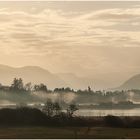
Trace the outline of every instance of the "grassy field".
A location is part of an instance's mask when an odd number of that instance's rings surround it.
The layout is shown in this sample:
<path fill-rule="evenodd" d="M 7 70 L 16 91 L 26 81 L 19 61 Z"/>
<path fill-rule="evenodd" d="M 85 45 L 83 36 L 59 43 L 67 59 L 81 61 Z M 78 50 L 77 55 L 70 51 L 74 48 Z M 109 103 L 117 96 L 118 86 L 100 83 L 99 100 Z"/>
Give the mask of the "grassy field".
<path fill-rule="evenodd" d="M 92 128 L 84 127 L 62 127 L 64 128 L 56 127 L 1 127 L 0 130 L 0 138 L 140 138 L 140 129 L 130 128 L 118 128 L 100 127 L 90 127 Z"/>

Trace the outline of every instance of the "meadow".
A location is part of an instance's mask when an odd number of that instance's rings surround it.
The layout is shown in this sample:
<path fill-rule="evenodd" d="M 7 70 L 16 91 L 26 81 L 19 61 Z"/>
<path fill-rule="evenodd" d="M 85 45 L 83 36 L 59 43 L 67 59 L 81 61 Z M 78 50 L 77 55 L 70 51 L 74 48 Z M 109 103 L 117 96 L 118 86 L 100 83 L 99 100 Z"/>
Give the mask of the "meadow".
<path fill-rule="evenodd" d="M 28 126 L 24 127 L 1 127 L 0 130 L 0 138 L 13 138 L 20 139 L 25 138 L 23 139 L 30 138 L 35 138 L 33 139 L 40 138 L 38 139 L 47 138 L 51 138 L 56 139 L 60 138 L 63 139 L 63 138 L 67 139 L 71 138 L 69 139 L 81 138 L 79 139 L 86 138 L 93 138 L 91 139 L 98 138 L 96 139 L 100 138 L 100 139 L 104 138 L 108 139 L 112 138 L 114 139 L 129 138 L 133 139 L 136 138 L 140 138 L 140 128 L 120 128 L 102 127 L 89 127 L 91 128 L 85 127 L 35 127 Z"/>

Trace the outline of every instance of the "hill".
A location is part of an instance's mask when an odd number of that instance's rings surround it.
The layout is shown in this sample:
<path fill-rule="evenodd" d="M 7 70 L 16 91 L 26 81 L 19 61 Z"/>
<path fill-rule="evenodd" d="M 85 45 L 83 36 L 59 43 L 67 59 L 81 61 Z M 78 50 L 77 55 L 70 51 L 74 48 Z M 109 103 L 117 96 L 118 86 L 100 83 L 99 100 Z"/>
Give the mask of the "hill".
<path fill-rule="evenodd" d="M 72 73 L 60 73 L 56 75 L 68 84 L 67 85 L 75 89 L 84 89 L 88 87 L 89 85 L 91 88 L 95 88 L 93 87 L 94 85 L 93 86 L 94 82 L 92 79 L 91 79 L 83 77 L 79 77 L 76 75 Z"/>
<path fill-rule="evenodd" d="M 43 83 L 47 84 L 49 88 L 60 87 L 64 86 L 65 84 L 65 82 L 57 76 L 58 75 L 53 74 L 47 70 L 37 66 L 28 66 L 17 68 L 11 67 L 4 65 L 0 65 L 0 83 L 4 84 L 8 84 L 9 85 L 13 79 L 13 78 L 18 77 L 16 78 L 21 77 L 24 81 L 25 83 L 30 82 L 32 82 L 34 84 Z"/>
<path fill-rule="evenodd" d="M 91 87 L 93 82 L 90 79 L 84 78 L 79 77 L 71 73 L 72 74 L 68 73 L 54 74 L 47 70 L 37 66 L 30 66 L 20 67 L 18 68 L 12 67 L 5 65 L 0 65 L 0 83 L 7 85 L 11 84 L 12 80 L 16 77 L 17 78 L 21 77 L 25 83 L 30 82 L 34 84 L 36 84 L 43 83 L 47 85 L 50 89 L 58 87 L 68 87 L 68 86 L 75 89 L 84 89 L 88 87 L 90 85 Z"/>
<path fill-rule="evenodd" d="M 115 89 L 119 90 L 123 90 L 136 89 L 140 89 L 140 74 L 136 74 L 138 75 L 135 75 L 130 78 L 119 87 Z"/>

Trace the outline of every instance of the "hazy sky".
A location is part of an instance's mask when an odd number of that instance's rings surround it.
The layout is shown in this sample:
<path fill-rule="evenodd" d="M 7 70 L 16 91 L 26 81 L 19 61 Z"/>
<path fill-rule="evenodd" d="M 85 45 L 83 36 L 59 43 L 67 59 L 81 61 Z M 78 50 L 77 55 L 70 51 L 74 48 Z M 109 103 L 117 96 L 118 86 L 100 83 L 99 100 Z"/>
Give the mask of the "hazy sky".
<path fill-rule="evenodd" d="M 123 76 L 125 78 L 137 73 L 140 73 L 140 2 L 0 2 L 0 63 L 12 66 L 37 65 L 47 69 L 52 72 L 58 73 L 61 72 L 70 72 L 84 76 L 97 76 L 99 77 L 105 74 L 111 76 L 115 76 L 119 79 L 115 73 L 120 73 L 120 81 Z"/>

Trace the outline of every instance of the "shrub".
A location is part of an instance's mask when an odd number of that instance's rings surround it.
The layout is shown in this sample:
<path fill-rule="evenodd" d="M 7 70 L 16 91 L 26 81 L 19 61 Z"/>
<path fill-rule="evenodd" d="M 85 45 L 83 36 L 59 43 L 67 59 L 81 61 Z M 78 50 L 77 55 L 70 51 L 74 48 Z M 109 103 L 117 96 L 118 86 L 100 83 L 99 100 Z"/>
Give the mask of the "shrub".
<path fill-rule="evenodd" d="M 124 122 L 123 121 L 120 117 L 109 115 L 107 116 L 105 116 L 104 120 L 106 125 L 108 126 L 115 127 L 123 127 L 124 126 Z"/>

